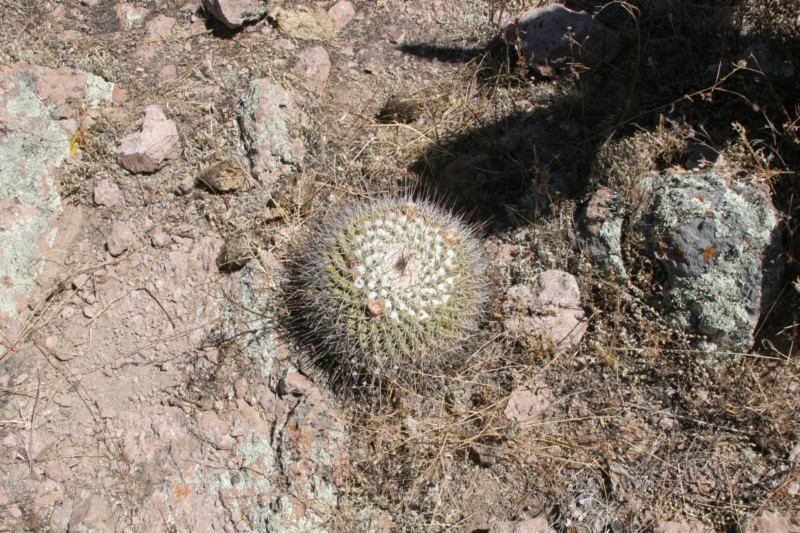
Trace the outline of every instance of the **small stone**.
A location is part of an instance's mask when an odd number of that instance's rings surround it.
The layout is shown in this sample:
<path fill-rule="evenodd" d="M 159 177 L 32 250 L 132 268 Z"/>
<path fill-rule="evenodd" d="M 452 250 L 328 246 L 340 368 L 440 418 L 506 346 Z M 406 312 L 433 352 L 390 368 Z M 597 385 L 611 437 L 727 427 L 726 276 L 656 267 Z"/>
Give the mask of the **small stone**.
<path fill-rule="evenodd" d="M 171 241 L 170 235 L 163 231 L 159 226 L 150 230 L 148 234 L 151 240 L 151 244 L 154 248 L 159 249 L 164 247 L 168 245 Z"/>
<path fill-rule="evenodd" d="M 268 9 L 269 3 L 262 2 L 258 0 L 202 0 L 203 7 L 216 19 L 231 29 L 239 28 L 246 22 L 254 21 L 263 17 Z"/>
<path fill-rule="evenodd" d="M 134 236 L 128 224 L 120 221 L 117 221 L 113 223 L 111 232 L 108 238 L 106 245 L 109 254 L 116 258 L 130 248 L 134 241 Z"/>
<path fill-rule="evenodd" d="M 335 30 L 339 31 L 349 23 L 355 16 L 355 9 L 351 1 L 347 0 L 338 0 L 327 12 Z"/>
<path fill-rule="evenodd" d="M 399 45 L 404 41 L 406 34 L 405 30 L 399 29 L 392 29 L 387 36 L 390 43 Z"/>
<path fill-rule="evenodd" d="M 95 317 L 97 313 L 98 309 L 96 305 L 88 305 L 90 306 L 85 306 L 83 310 L 83 315 L 87 318 L 91 319 Z"/>
<path fill-rule="evenodd" d="M 188 175 L 181 180 L 176 188 L 176 194 L 181 195 L 187 194 L 194 189 L 196 183 L 196 179 L 193 175 Z"/>
<path fill-rule="evenodd" d="M 117 204 L 119 200 L 119 187 L 106 179 L 103 179 L 95 183 L 93 193 L 94 204 L 101 206 L 111 207 Z"/>
<path fill-rule="evenodd" d="M 168 120 L 159 106 L 151 105 L 145 109 L 140 130 L 124 138 L 118 150 L 118 160 L 121 165 L 128 170 L 135 173 L 151 173 L 161 169 L 171 160 L 177 159 L 180 155 L 181 148 L 176 125 L 173 121 Z"/>
<path fill-rule="evenodd" d="M 86 284 L 90 277 L 86 274 L 80 274 L 74 278 L 71 285 L 73 289 L 77 290 L 83 288 Z"/>

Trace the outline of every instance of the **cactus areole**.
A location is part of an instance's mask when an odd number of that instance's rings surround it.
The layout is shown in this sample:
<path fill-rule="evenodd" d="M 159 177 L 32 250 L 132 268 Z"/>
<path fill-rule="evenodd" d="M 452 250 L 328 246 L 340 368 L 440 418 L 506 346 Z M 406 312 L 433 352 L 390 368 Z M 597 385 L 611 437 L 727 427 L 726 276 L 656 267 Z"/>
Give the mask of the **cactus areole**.
<path fill-rule="evenodd" d="M 321 216 L 293 246 L 287 292 L 292 326 L 311 347 L 310 360 L 326 370 L 333 384 L 360 386 L 407 378 L 440 362 L 447 356 L 461 350 L 477 328 L 487 296 L 488 283 L 481 248 L 474 229 L 459 218 L 428 202 L 401 197 L 385 197 L 347 205 Z"/>

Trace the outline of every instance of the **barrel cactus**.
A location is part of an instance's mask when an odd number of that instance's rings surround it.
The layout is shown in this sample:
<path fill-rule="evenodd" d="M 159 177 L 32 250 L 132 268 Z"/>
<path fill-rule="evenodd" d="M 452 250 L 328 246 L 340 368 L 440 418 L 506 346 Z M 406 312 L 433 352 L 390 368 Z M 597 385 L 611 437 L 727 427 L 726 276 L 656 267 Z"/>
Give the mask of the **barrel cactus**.
<path fill-rule="evenodd" d="M 473 228 L 454 215 L 427 201 L 394 196 L 351 203 L 329 211 L 317 219 L 292 247 L 286 291 L 292 331 L 298 332 L 309 348 L 308 358 L 325 372 L 334 386 L 359 388 L 399 381 L 407 383 L 464 348 L 477 329 L 487 297 L 488 287 L 482 250 Z"/>

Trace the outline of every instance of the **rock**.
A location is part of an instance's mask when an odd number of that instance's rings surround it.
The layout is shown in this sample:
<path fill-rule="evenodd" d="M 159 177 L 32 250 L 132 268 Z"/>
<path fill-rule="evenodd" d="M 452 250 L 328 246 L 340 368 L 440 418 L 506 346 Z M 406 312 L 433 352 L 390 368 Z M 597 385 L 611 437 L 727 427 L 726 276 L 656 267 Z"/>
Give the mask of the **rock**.
<path fill-rule="evenodd" d="M 330 72 L 331 64 L 329 55 L 326 49 L 322 46 L 317 45 L 303 50 L 298 55 L 298 60 L 294 68 L 294 72 L 304 80 L 306 86 L 316 93 L 320 93 L 324 89 Z"/>
<path fill-rule="evenodd" d="M 283 397 L 290 395 L 301 396 L 311 388 L 313 384 L 310 380 L 298 372 L 294 371 L 290 371 L 280 380 L 278 393 Z"/>
<path fill-rule="evenodd" d="M 159 249 L 164 247 L 168 245 L 172 240 L 169 234 L 165 233 L 161 228 L 155 227 L 147 233 L 151 240 L 151 245 L 155 248 Z"/>
<path fill-rule="evenodd" d="M 355 9 L 351 1 L 347 0 L 340 0 L 328 9 L 327 13 L 335 30 L 338 31 L 345 27 L 355 16 Z"/>
<path fill-rule="evenodd" d="M 676 329 L 705 336 L 707 340 L 700 343 L 701 349 L 743 351 L 749 350 L 754 342 L 753 333 L 761 313 L 767 309 L 776 293 L 782 271 L 780 236 L 777 213 L 772 204 L 767 186 L 752 179 L 739 179 L 729 182 L 714 171 L 702 172 L 669 172 L 653 178 L 651 211 L 643 224 L 652 252 L 664 266 L 668 277 L 664 290 L 663 302 L 669 318 Z"/>
<path fill-rule="evenodd" d="M 268 12 L 271 6 L 272 2 L 264 2 L 260 0 L 202 0 L 203 7 L 216 19 L 232 30 L 241 27 L 244 23 L 259 20 Z"/>
<path fill-rule="evenodd" d="M 535 390 L 521 389 L 513 391 L 509 398 L 504 413 L 507 419 L 515 422 L 522 423 L 533 422 L 539 420 L 551 404 L 552 397 L 552 393 L 549 387 L 542 382 Z"/>
<path fill-rule="evenodd" d="M 388 39 L 390 43 L 398 45 L 402 44 L 405 38 L 406 34 L 405 30 L 399 28 L 395 28 L 390 31 L 387 35 L 387 39 Z"/>
<path fill-rule="evenodd" d="M 214 161 L 200 173 L 199 180 L 200 182 L 214 192 L 227 192 L 236 190 L 242 187 L 246 181 L 247 173 L 240 161 L 235 156 L 227 155 L 219 155 Z"/>
<path fill-rule="evenodd" d="M 160 107 L 155 105 L 150 105 L 145 109 L 140 130 L 125 137 L 118 150 L 118 161 L 125 168 L 131 172 L 138 173 L 151 173 L 161 169 L 171 160 L 177 159 L 180 155 L 181 149 L 177 128 L 174 122 L 167 119 Z"/>
<path fill-rule="evenodd" d="M 125 222 L 115 221 L 112 226 L 110 234 L 107 240 L 106 245 L 109 254 L 116 258 L 130 248 L 134 241 L 134 236 L 132 230 Z"/>
<path fill-rule="evenodd" d="M 165 41 L 171 32 L 177 20 L 173 18 L 160 14 L 145 22 L 145 27 L 148 35 L 137 46 L 135 52 L 138 57 L 145 60 L 149 60 L 155 57 L 159 43 Z"/>
<path fill-rule="evenodd" d="M 747 522 L 744 529 L 744 533 L 800 533 L 800 526 L 792 523 L 786 518 L 775 512 L 764 511 Z"/>
<path fill-rule="evenodd" d="M 582 246 L 588 253 L 593 263 L 599 267 L 604 276 L 615 275 L 622 279 L 628 279 L 622 256 L 622 228 L 624 216 L 616 207 L 621 201 L 610 188 L 600 188 L 593 195 L 579 219 Z"/>
<path fill-rule="evenodd" d="M 538 517 L 517 522 L 511 521 L 499 521 L 492 523 L 488 533 L 555 533 L 555 530 L 549 526 L 546 516 L 540 516 Z"/>
<path fill-rule="evenodd" d="M 243 98 L 241 121 L 243 137 L 251 158 L 252 167 L 257 178 L 267 185 L 273 184 L 282 176 L 292 174 L 302 163 L 305 153 L 305 148 L 301 139 L 293 137 L 290 132 L 290 124 L 296 126 L 301 123 L 303 116 L 295 95 L 268 79 L 259 79 L 251 82 L 247 95 Z"/>
<path fill-rule="evenodd" d="M 312 40 L 327 40 L 332 38 L 335 34 L 333 23 L 326 11 L 315 5 L 299 5 L 292 9 L 288 9 L 280 6 L 273 9 L 269 12 L 270 18 L 276 22 L 279 30 L 286 35 L 297 39 Z"/>
<path fill-rule="evenodd" d="M 658 524 L 653 531 L 656 533 L 713 533 L 712 529 L 707 527 L 703 523 L 696 519 L 691 518 L 683 521 L 671 521 Z"/>
<path fill-rule="evenodd" d="M 76 506 L 73 511 L 69 521 L 68 533 L 81 533 L 95 531 L 99 532 L 112 531 L 114 530 L 113 512 L 111 507 L 106 500 L 99 496 L 93 494 Z"/>
<path fill-rule="evenodd" d="M 619 51 L 620 40 L 618 35 L 585 12 L 573 11 L 559 4 L 553 4 L 545 7 L 531 9 L 522 15 L 516 23 L 509 24 L 505 29 L 505 40 L 514 43 L 518 40 L 524 57 L 535 65 L 561 67 L 577 61 L 590 68 L 595 68 L 613 59 Z"/>
<path fill-rule="evenodd" d="M 93 200 L 96 205 L 110 207 L 117 205 L 119 198 L 119 187 L 106 179 L 103 179 L 95 183 L 93 193 Z"/>
<path fill-rule="evenodd" d="M 70 68 L 51 69 L 19 62 L 9 66 L 0 66 L 0 333 L 13 339 L 21 315 L 41 297 L 41 290 L 53 276 L 61 273 L 66 246 L 79 229 L 82 212 L 80 208 L 63 204 L 59 192 L 59 184 L 66 162 L 74 155 L 76 148 L 70 137 L 76 135 L 80 127 L 88 127 L 97 113 L 97 107 L 113 102 L 114 85 L 96 76 Z"/>
<path fill-rule="evenodd" d="M 577 347 L 587 329 L 587 319 L 581 304 L 581 300 L 577 282 L 573 276 L 562 271 L 550 270 L 540 274 L 537 286 L 523 285 L 514 285 L 507 292 L 504 310 L 508 318 L 502 322 L 507 332 L 515 338 L 539 339 L 546 343 L 551 344 L 558 350 L 569 350 Z"/>
<path fill-rule="evenodd" d="M 230 425 L 225 421 L 214 411 L 205 411 L 198 416 L 198 427 L 206 438 L 217 448 L 221 450 L 230 450 L 235 446 L 236 440 L 231 435 Z"/>
<path fill-rule="evenodd" d="M 116 5 L 114 9 L 119 25 L 122 30 L 129 30 L 136 26 L 141 26 L 149 12 L 146 8 L 140 7 L 136 7 L 128 3 L 121 3 Z"/>
<path fill-rule="evenodd" d="M 288 491 L 280 499 L 280 512 L 271 517 L 270 524 L 276 523 L 275 530 L 280 530 L 278 524 L 296 524 L 298 517 L 304 517 L 309 527 L 303 530 L 318 531 L 324 523 L 325 515 L 312 512 L 306 507 L 307 502 L 314 502 L 315 507 L 331 505 L 335 506 L 340 496 L 340 490 L 344 485 L 347 462 L 345 447 L 346 434 L 343 422 L 324 401 L 320 392 L 313 389 L 301 399 L 280 428 L 276 428 L 278 447 L 279 466 L 288 483 Z M 287 530 L 299 530 L 291 527 Z"/>

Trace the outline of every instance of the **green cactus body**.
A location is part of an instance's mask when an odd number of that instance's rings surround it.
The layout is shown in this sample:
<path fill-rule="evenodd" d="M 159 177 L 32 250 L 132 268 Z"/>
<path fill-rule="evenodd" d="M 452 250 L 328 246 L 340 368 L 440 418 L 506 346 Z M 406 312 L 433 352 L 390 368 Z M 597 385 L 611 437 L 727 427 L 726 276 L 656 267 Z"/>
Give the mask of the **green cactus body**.
<path fill-rule="evenodd" d="M 311 231 L 294 246 L 288 292 L 293 324 L 313 346 L 312 358 L 321 366 L 330 368 L 335 382 L 358 385 L 408 376 L 416 371 L 425 370 L 461 348 L 477 328 L 487 294 L 484 259 L 474 230 L 459 219 L 428 202 L 390 197 L 353 204 L 322 217 Z"/>

